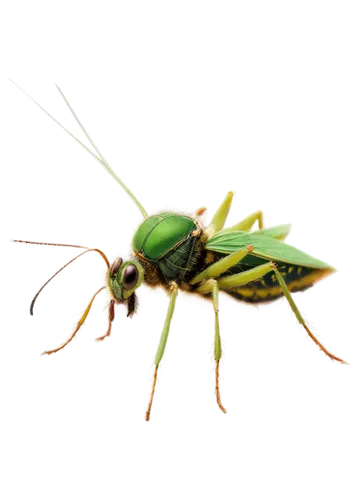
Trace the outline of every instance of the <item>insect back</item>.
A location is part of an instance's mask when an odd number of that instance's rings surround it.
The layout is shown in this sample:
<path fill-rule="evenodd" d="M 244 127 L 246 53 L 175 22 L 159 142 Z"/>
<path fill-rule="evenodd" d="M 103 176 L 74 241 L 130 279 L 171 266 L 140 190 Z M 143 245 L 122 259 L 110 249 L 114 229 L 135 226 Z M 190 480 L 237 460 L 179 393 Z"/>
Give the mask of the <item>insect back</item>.
<path fill-rule="evenodd" d="M 196 220 L 188 216 L 171 213 L 163 213 L 149 217 L 141 224 L 135 234 L 132 243 L 133 249 L 137 258 L 141 261 L 145 269 L 145 281 L 149 284 L 167 284 L 171 281 L 175 281 L 181 283 L 188 280 L 190 276 L 190 271 L 197 267 L 198 259 L 200 254 L 201 244 L 200 238 L 202 231 Z"/>

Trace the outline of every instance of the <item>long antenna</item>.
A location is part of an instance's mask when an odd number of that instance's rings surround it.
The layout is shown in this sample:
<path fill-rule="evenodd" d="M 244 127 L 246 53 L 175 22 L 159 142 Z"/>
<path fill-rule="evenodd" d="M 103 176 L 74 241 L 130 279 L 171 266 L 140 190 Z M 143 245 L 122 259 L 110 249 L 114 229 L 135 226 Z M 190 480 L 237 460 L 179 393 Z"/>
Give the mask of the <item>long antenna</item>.
<path fill-rule="evenodd" d="M 113 180 L 126 195 L 136 208 L 143 218 L 149 217 L 149 213 L 138 196 L 113 167 L 96 143 L 94 138 L 89 131 L 84 125 L 81 119 L 78 115 L 70 100 L 66 96 L 58 82 L 52 81 L 57 92 L 67 111 L 71 116 L 75 125 L 81 131 L 79 136 L 71 129 L 62 123 L 60 119 L 55 114 L 48 110 L 29 92 L 12 77 L 8 76 L 8 82 L 20 92 L 42 112 L 46 116 L 48 120 L 55 122 L 57 126 L 91 158 L 94 159 Z"/>

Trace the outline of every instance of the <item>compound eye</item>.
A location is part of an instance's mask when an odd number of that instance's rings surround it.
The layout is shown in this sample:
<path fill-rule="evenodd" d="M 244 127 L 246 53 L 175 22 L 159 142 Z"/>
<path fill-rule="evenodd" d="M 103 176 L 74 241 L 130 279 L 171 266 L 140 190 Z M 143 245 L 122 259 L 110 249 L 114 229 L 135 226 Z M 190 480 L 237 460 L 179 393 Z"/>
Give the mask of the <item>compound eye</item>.
<path fill-rule="evenodd" d="M 136 266 L 132 264 L 129 264 L 125 269 L 123 275 L 123 287 L 128 290 L 134 289 L 138 281 L 139 275 L 139 274 L 138 270 Z"/>
<path fill-rule="evenodd" d="M 111 278 L 112 277 L 113 279 L 116 275 L 122 264 L 122 258 L 118 257 L 118 259 L 117 257 L 111 266 L 110 271 Z"/>

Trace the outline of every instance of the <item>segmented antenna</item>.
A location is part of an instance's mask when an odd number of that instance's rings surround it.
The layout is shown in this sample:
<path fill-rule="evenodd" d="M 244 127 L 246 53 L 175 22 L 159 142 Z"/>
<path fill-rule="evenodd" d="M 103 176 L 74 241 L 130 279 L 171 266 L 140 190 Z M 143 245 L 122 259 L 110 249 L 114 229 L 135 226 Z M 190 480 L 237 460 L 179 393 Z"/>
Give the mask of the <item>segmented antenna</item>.
<path fill-rule="evenodd" d="M 41 285 L 36 291 L 31 300 L 28 307 L 28 315 L 31 317 L 35 316 L 35 307 L 43 291 L 57 278 L 60 273 L 67 270 L 68 266 L 79 260 L 86 255 L 91 254 L 95 254 L 98 258 L 102 260 L 106 267 L 106 269 L 110 269 L 110 263 L 105 251 L 98 247 L 92 247 L 83 243 L 72 243 L 57 241 L 42 241 L 32 240 L 25 238 L 15 238 L 9 238 L 9 242 L 17 246 L 21 245 L 28 246 L 48 248 L 69 248 L 72 250 L 82 250 L 71 257 L 51 274 Z"/>
<path fill-rule="evenodd" d="M 97 145 L 94 138 L 89 131 L 84 125 L 76 110 L 69 99 L 64 93 L 60 84 L 54 80 L 52 84 L 55 88 L 68 113 L 71 115 L 73 122 L 81 133 L 78 135 L 72 130 L 61 122 L 55 114 L 48 110 L 29 92 L 12 77 L 8 75 L 7 80 L 31 102 L 46 116 L 48 120 L 55 122 L 57 126 L 91 158 L 96 161 L 113 180 L 124 193 L 137 209 L 141 216 L 146 219 L 150 214 L 138 196 L 126 182 L 121 177 L 104 155 L 103 151 Z"/>

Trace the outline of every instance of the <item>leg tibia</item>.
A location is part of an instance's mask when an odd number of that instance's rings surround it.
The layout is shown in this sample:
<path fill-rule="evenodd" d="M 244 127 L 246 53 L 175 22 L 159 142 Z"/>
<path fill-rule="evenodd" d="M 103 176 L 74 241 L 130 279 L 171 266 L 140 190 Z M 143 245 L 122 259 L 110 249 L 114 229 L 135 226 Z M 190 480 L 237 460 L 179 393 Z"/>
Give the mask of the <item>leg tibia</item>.
<path fill-rule="evenodd" d="M 170 301 L 163 329 L 160 340 L 155 359 L 155 369 L 150 399 L 146 413 L 145 418 L 148 422 L 150 418 L 151 409 L 155 390 L 158 369 L 159 365 L 164 353 L 168 337 L 170 325 L 174 310 L 175 306 L 176 299 L 178 292 L 178 287 L 174 282 L 170 296 Z"/>
<path fill-rule="evenodd" d="M 218 279 L 217 282 L 219 289 L 224 289 L 222 290 L 238 287 L 261 278 L 261 277 L 273 270 L 273 263 L 268 263 L 256 267 L 247 271 L 230 276 Z M 209 282 L 205 282 L 194 291 L 203 294 L 211 293 L 212 287 Z"/>
<path fill-rule="evenodd" d="M 216 277 L 222 274 L 229 269 L 234 266 L 244 258 L 248 253 L 252 252 L 254 247 L 250 244 L 249 246 L 231 254 L 208 267 L 203 271 L 194 277 L 194 278 L 188 283 L 192 285 L 198 283 L 207 279 Z"/>
<path fill-rule="evenodd" d="M 330 353 L 317 339 L 311 332 L 307 326 L 294 301 L 280 272 L 274 267 L 273 269 L 284 294 L 291 308 L 300 324 L 303 326 L 309 336 L 324 353 L 332 359 L 346 364 L 343 360 Z"/>
<path fill-rule="evenodd" d="M 259 210 L 248 216 L 243 220 L 240 222 L 229 228 L 224 229 L 225 232 L 234 231 L 250 231 L 256 221 L 258 221 L 259 229 L 263 229 L 264 225 L 263 218 L 263 214 L 261 210 Z"/>
<path fill-rule="evenodd" d="M 98 296 L 99 295 L 104 292 L 105 288 L 106 287 L 103 286 L 94 292 L 92 296 L 89 300 L 85 309 L 78 319 L 74 327 L 70 336 L 65 338 L 61 343 L 53 347 L 50 347 L 40 352 L 40 355 L 45 358 L 54 356 L 68 347 L 75 341 L 82 327 L 91 315 Z"/>
<path fill-rule="evenodd" d="M 219 325 L 218 311 L 219 289 L 216 280 L 210 280 L 212 287 L 212 291 L 213 303 L 215 315 L 215 328 L 214 351 L 214 356 L 216 364 L 215 375 L 215 390 L 217 403 L 220 409 L 226 414 L 226 410 L 222 405 L 219 386 L 219 363 L 222 356 L 222 350 L 220 334 Z"/>

